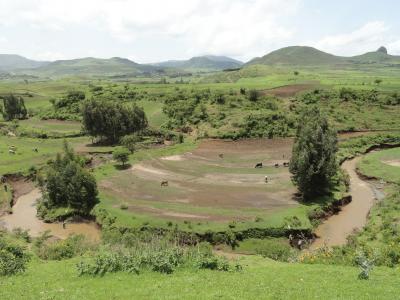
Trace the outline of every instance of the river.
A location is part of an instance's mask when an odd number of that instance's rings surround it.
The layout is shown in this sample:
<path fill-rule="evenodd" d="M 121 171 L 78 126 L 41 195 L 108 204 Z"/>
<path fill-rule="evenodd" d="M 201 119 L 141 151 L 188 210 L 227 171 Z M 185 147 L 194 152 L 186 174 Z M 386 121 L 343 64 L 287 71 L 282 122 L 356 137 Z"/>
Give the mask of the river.
<path fill-rule="evenodd" d="M 340 213 L 332 216 L 321 224 L 316 230 L 315 232 L 318 237 L 311 246 L 310 249 L 315 249 L 324 246 L 337 246 L 346 244 L 348 236 L 355 230 L 361 230 L 366 224 L 369 212 L 375 202 L 375 194 L 371 185 L 367 182 L 361 179 L 356 172 L 357 163 L 363 158 L 361 156 L 353 159 L 345 161 L 342 165 L 342 168 L 350 175 L 350 192 L 352 196 L 352 201 L 347 205 L 343 207 Z"/>
<path fill-rule="evenodd" d="M 64 229 L 62 223 L 46 223 L 36 217 L 36 202 L 41 197 L 41 193 L 39 189 L 36 188 L 28 193 L 19 197 L 12 209 L 14 213 L 0 217 L 0 225 L 4 226 L 6 229 L 11 230 L 17 228 L 28 230 L 31 236 L 36 237 L 40 235 L 43 231 L 49 230 L 52 236 L 62 239 L 66 239 L 70 234 L 83 234 L 88 238 L 94 240 L 100 240 L 100 228 L 93 222 L 67 223 Z"/>

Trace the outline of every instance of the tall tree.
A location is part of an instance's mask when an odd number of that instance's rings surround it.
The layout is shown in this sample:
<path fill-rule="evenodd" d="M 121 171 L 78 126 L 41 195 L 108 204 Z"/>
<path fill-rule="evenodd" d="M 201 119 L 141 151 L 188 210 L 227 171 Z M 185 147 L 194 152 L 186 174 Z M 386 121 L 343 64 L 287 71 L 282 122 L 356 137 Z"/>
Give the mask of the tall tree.
<path fill-rule="evenodd" d="M 84 128 L 91 136 L 100 137 L 107 140 L 112 143 L 118 142 L 122 136 L 136 133 L 141 131 L 148 126 L 148 122 L 144 110 L 135 105 L 125 105 L 117 102 L 107 101 L 103 101 L 91 99 L 84 102 L 82 111 Z"/>
<path fill-rule="evenodd" d="M 24 100 L 22 97 L 13 95 L 14 94 L 10 94 L 10 95 L 3 96 L 3 107 L 1 108 L 1 112 L 5 120 L 8 121 L 15 119 L 23 119 L 27 117 L 27 110 L 25 106 Z"/>
<path fill-rule="evenodd" d="M 313 197 L 327 193 L 331 179 L 338 172 L 338 165 L 336 160 L 337 144 L 337 137 L 336 133 L 329 125 L 326 117 L 322 115 L 319 109 L 314 107 L 306 110 L 301 114 L 296 136 L 292 151 L 292 158 L 290 164 L 290 172 L 293 174 L 292 179 L 297 185 L 300 192 L 302 193 L 304 200 L 312 200 Z"/>
<path fill-rule="evenodd" d="M 64 154 L 58 154 L 54 162 L 49 165 L 46 176 L 47 181 L 44 187 L 44 200 L 39 207 L 39 213 L 43 210 L 43 206 L 48 209 L 60 207 L 69 207 L 77 210 L 84 214 L 90 213 L 90 211 L 97 202 L 97 185 L 94 176 L 84 169 L 83 164 L 83 159 L 76 155 L 66 142 L 64 145 Z"/>

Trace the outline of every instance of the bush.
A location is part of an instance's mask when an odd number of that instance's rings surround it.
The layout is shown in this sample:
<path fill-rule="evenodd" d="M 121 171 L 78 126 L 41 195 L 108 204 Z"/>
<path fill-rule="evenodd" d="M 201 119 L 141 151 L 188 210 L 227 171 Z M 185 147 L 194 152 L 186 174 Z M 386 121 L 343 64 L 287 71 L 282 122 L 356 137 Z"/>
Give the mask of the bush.
<path fill-rule="evenodd" d="M 130 152 L 126 149 L 125 149 L 121 148 L 123 149 L 118 149 L 113 152 L 113 159 L 121 163 L 123 167 L 124 165 L 125 167 L 125 163 L 129 160 L 129 156 Z"/>
<path fill-rule="evenodd" d="M 24 247 L 23 247 L 8 240 L 4 237 L 0 236 L 0 276 L 13 275 L 19 273 L 25 272 L 27 262 L 30 260 L 30 256 L 26 253 Z"/>
<path fill-rule="evenodd" d="M 53 241 L 49 241 L 51 236 L 46 232 L 36 239 L 34 245 L 34 250 L 37 255 L 42 259 L 49 260 L 59 260 L 71 258 L 77 256 L 82 255 L 86 252 L 95 248 L 95 245 L 90 243 L 86 241 L 85 236 L 81 235 L 73 235 L 64 240 Z"/>
<path fill-rule="evenodd" d="M 44 194 L 43 199 L 38 206 L 38 213 L 41 217 L 45 217 L 50 210 L 65 208 L 65 211 L 70 211 L 86 216 L 98 201 L 97 196 L 97 185 L 94 176 L 84 169 L 84 160 L 80 157 L 76 155 L 65 141 L 63 155 L 58 154 L 55 161 L 50 161 L 46 175 L 47 182 L 44 187 Z"/>

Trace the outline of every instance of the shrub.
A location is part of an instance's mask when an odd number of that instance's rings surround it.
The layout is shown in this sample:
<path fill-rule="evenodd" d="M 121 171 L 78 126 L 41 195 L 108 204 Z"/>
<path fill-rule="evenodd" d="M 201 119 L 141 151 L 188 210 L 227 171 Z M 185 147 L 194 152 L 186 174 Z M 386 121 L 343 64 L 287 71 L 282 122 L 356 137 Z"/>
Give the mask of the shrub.
<path fill-rule="evenodd" d="M 0 276 L 13 275 L 19 273 L 25 272 L 27 262 L 30 260 L 30 256 L 26 253 L 24 247 L 23 247 L 8 240 L 7 238 L 0 236 Z"/>
<path fill-rule="evenodd" d="M 53 241 L 49 241 L 50 236 L 48 232 L 43 234 L 35 240 L 34 247 L 35 252 L 41 259 L 50 260 L 60 260 L 70 258 L 77 256 L 82 255 L 86 252 L 95 248 L 95 244 L 88 243 L 83 235 L 73 235 L 64 240 Z"/>
<path fill-rule="evenodd" d="M 125 163 L 129 160 L 129 156 L 130 152 L 126 149 L 125 149 L 121 148 L 123 149 L 118 149 L 113 152 L 113 159 L 121 163 L 123 167 L 124 165 L 125 167 Z"/>

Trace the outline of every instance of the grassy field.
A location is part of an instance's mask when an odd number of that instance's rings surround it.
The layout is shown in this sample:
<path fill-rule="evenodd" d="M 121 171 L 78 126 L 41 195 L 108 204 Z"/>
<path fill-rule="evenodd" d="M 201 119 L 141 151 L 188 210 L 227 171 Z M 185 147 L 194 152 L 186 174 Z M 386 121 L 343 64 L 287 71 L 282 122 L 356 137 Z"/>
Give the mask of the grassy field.
<path fill-rule="evenodd" d="M 3 278 L 0 282 L 0 299 L 126 299 L 130 298 L 141 299 L 214 299 L 218 298 L 229 299 L 395 299 L 398 295 L 398 287 L 400 280 L 397 269 L 383 268 L 375 268 L 369 280 L 357 280 L 358 269 L 351 267 L 279 263 L 258 257 L 247 257 L 240 260 L 243 267 L 243 272 L 197 271 L 182 269 L 171 275 L 164 275 L 152 272 L 137 275 L 122 273 L 113 274 L 95 278 L 89 277 L 78 277 L 75 267 L 77 259 L 58 262 L 45 262 L 35 261 L 30 264 L 26 274 Z"/>
<path fill-rule="evenodd" d="M 178 225 L 181 230 L 203 233 L 208 230 L 223 231 L 230 229 L 241 230 L 252 228 L 276 228 L 284 226 L 286 219 L 296 216 L 301 222 L 300 228 L 311 228 L 306 212 L 315 206 L 300 204 L 292 199 L 295 189 L 291 181 L 288 169 L 281 165 L 290 159 L 291 139 L 273 141 L 252 140 L 237 142 L 204 141 L 197 147 L 189 141 L 183 144 L 161 149 L 139 151 L 130 158 L 132 167 L 125 170 L 117 170 L 114 166 L 107 164 L 96 169 L 95 173 L 99 182 L 101 201 L 100 208 L 106 208 L 112 215 L 117 217 L 117 224 L 126 227 L 140 227 L 147 224 L 154 227 L 163 228 L 171 227 L 173 223 Z M 255 170 L 254 165 L 261 160 L 265 168 Z M 168 179 L 169 187 L 161 187 L 160 182 Z M 264 178 L 267 174 L 269 181 L 266 185 Z M 278 161 L 280 168 L 273 167 Z M 219 153 L 224 153 L 223 158 L 219 157 Z"/>
<path fill-rule="evenodd" d="M 393 148 L 395 149 L 384 150 L 373 153 L 366 155 L 360 163 L 358 167 L 361 173 L 373 177 L 382 179 L 388 182 L 392 182 L 400 184 L 400 148 Z"/>
<path fill-rule="evenodd" d="M 63 139 L 41 139 L 25 138 L 0 136 L 0 174 L 5 174 L 22 172 L 22 173 L 27 171 L 29 167 L 34 166 L 38 167 L 43 164 L 49 159 L 54 158 L 56 154 L 62 150 Z M 75 138 L 66 139 L 72 146 L 76 147 L 79 145 L 84 145 L 90 143 L 90 140 L 86 137 L 81 137 Z M 14 145 L 16 149 L 15 154 L 9 154 L 9 148 Z M 39 151 L 35 153 L 34 148 Z"/>

